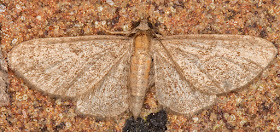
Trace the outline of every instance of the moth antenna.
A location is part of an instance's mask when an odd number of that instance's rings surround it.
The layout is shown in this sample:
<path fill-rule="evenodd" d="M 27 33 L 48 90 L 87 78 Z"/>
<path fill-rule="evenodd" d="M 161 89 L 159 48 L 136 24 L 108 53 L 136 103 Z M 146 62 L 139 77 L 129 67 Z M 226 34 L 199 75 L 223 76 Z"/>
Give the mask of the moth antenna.
<path fill-rule="evenodd" d="M 100 28 L 107 33 L 113 35 L 121 35 L 128 36 L 133 33 L 131 32 L 134 30 L 128 31 L 111 31 L 104 28 L 101 24 L 97 23 L 96 25 L 97 29 L 99 27 Z"/>

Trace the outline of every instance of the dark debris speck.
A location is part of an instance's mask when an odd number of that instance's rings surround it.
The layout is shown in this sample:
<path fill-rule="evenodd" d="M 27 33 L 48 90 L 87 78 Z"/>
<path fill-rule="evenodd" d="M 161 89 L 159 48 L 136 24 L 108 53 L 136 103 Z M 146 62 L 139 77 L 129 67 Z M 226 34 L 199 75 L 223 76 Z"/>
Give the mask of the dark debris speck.
<path fill-rule="evenodd" d="M 263 29 L 260 33 L 260 36 L 263 38 L 267 37 L 267 32 L 264 30 Z"/>
<path fill-rule="evenodd" d="M 58 131 L 62 129 L 66 126 L 64 122 L 61 122 L 59 125 L 55 126 L 55 131 Z"/>
<path fill-rule="evenodd" d="M 42 132 L 46 132 L 47 130 L 47 126 L 45 126 L 41 128 L 40 131 Z"/>
<path fill-rule="evenodd" d="M 135 119 L 132 117 L 127 120 L 123 129 L 123 132 L 143 132 L 148 131 L 148 127 L 145 122 L 142 118 L 137 118 L 137 120 L 133 120 Z"/>
<path fill-rule="evenodd" d="M 135 121 L 133 117 L 132 117 L 127 120 L 123 129 L 123 132 L 163 132 L 167 130 L 166 124 L 167 122 L 167 115 L 165 111 L 162 110 L 157 113 L 153 113 L 149 115 L 148 116 L 145 122 L 142 118 L 139 118 Z"/>
<path fill-rule="evenodd" d="M 236 127 L 229 123 L 226 123 L 226 128 L 230 130 L 234 130 L 235 128 Z"/>

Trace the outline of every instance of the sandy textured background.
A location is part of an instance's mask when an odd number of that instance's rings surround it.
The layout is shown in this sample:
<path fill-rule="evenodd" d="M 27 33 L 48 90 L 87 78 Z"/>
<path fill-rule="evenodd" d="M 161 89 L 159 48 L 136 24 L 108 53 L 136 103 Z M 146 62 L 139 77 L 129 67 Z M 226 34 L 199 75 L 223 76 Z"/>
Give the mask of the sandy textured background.
<path fill-rule="evenodd" d="M 146 14 L 150 19 L 159 29 L 163 35 L 194 34 L 234 34 L 258 36 L 270 41 L 279 47 L 280 43 L 280 13 L 279 0 L 239 0 L 225 0 L 221 2 L 217 2 L 213 0 L 204 0 L 190 1 L 178 0 L 170 1 L 164 0 L 139 2 L 134 0 L 130 1 L 120 1 L 104 0 L 85 2 L 81 1 L 73 2 L 71 1 L 61 2 L 54 0 L 42 0 L 39 2 L 33 2 L 25 0 L 0 0 L 0 7 L 1 37 L 1 45 L 4 56 L 10 51 L 12 47 L 24 41 L 39 38 L 70 36 L 76 36 L 104 34 L 104 31 L 96 27 L 97 22 L 102 24 L 106 29 L 114 31 L 129 31 L 133 21 L 138 21 L 141 15 Z M 263 75 L 246 88 L 220 96 L 217 104 L 191 117 L 186 117 L 174 114 L 168 114 L 168 121 L 167 125 L 168 131 L 189 130 L 224 131 L 230 130 L 267 131 L 271 130 L 273 131 L 280 130 L 280 62 L 277 58 L 275 62 L 266 70 Z M 121 131 L 125 123 L 125 120 L 131 116 L 127 113 L 117 118 L 104 121 L 88 116 L 82 116 L 75 114 L 75 103 L 70 100 L 65 100 L 57 98 L 52 98 L 42 93 L 27 87 L 21 79 L 16 77 L 12 71 L 9 71 L 10 86 L 8 91 L 11 97 L 11 105 L 0 108 L 0 131 L 62 131 L 71 130 L 80 131 L 84 130 L 101 131 Z M 146 111 L 150 111 L 159 107 L 154 99 L 154 94 L 150 92 L 147 99 L 145 106 Z M 143 116 L 150 114 L 144 111 Z"/>

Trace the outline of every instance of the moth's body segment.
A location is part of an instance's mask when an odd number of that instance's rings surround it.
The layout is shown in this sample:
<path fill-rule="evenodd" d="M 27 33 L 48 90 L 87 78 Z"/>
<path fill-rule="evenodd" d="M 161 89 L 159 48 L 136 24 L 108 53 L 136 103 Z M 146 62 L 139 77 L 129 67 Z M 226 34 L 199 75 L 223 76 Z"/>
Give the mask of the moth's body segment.
<path fill-rule="evenodd" d="M 130 73 L 129 77 L 130 84 L 129 82 L 129 87 L 131 91 L 130 102 L 130 109 L 134 117 L 137 118 L 140 114 L 143 103 L 143 101 L 145 97 L 146 90 L 148 87 L 150 67 L 151 67 L 151 61 L 152 61 L 150 53 L 151 37 L 152 36 L 148 34 L 150 33 L 145 31 L 141 31 L 136 34 L 136 36 L 134 40 L 134 48 L 131 59 L 130 68 Z"/>

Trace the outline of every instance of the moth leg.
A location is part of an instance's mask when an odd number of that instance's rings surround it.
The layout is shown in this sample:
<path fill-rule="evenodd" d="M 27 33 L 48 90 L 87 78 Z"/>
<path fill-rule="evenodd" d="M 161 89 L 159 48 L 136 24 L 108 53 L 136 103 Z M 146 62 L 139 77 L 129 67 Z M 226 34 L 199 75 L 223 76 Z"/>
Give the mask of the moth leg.
<path fill-rule="evenodd" d="M 149 83 L 148 84 L 149 88 L 153 87 L 155 85 L 155 81 L 154 76 L 155 72 L 154 69 L 155 71 L 154 67 L 154 63 L 151 63 L 151 69 L 149 75 Z M 152 61 L 153 61 L 153 60 L 152 59 Z"/>

